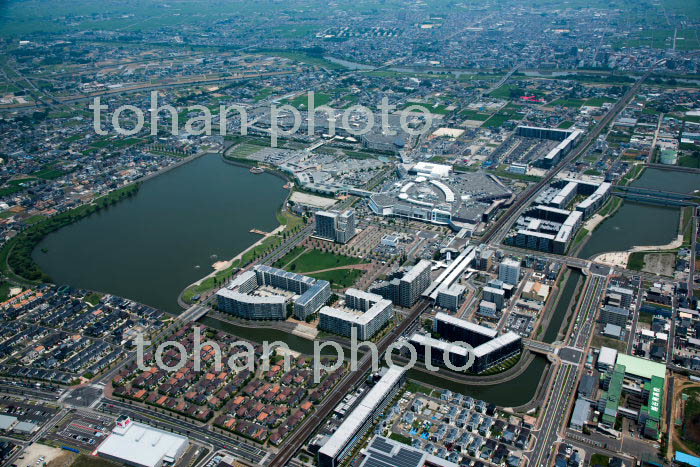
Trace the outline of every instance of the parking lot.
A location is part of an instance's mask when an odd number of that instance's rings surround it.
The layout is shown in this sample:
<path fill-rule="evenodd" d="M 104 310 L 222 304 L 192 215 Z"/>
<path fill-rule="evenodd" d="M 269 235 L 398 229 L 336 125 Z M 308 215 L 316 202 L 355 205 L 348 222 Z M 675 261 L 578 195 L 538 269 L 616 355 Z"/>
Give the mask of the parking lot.
<path fill-rule="evenodd" d="M 50 438 L 67 445 L 74 446 L 79 449 L 89 451 L 95 450 L 109 434 L 114 423 L 113 419 L 105 416 L 89 415 L 79 413 L 75 413 L 64 421 L 57 431 L 48 436 Z"/>
<path fill-rule="evenodd" d="M 101 397 L 104 385 L 94 385 L 98 387 L 90 386 L 75 388 L 65 400 L 65 403 L 77 407 L 88 407 Z"/>
<path fill-rule="evenodd" d="M 23 401 L 14 396 L 5 395 L 0 398 L 0 410 L 3 414 L 16 417 L 21 422 L 33 423 L 39 426 L 43 425 L 56 415 L 58 409 L 52 406 L 31 401 Z"/>

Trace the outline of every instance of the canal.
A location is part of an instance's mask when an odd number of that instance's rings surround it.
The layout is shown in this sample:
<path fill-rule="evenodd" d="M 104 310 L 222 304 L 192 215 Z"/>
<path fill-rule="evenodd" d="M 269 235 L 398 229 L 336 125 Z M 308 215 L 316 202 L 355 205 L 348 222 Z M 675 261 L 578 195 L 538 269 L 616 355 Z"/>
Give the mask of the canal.
<path fill-rule="evenodd" d="M 250 232 L 252 228 L 269 231 L 279 226 L 275 215 L 287 195 L 283 180 L 271 174 L 251 174 L 248 169 L 226 164 L 218 154 L 208 154 L 144 182 L 137 195 L 47 236 L 33 252 L 33 258 L 55 283 L 96 290 L 126 297 L 174 313 L 180 313 L 177 298 L 182 289 L 212 271 L 212 264 L 218 260 L 230 259 L 259 239 L 259 235 Z"/>
<path fill-rule="evenodd" d="M 434 386 L 467 395 L 490 402 L 502 407 L 516 407 L 529 403 L 535 396 L 541 379 L 549 363 L 545 357 L 537 355 L 524 372 L 512 380 L 506 382 L 489 385 L 472 385 L 459 383 L 417 370 L 409 370 L 408 377 L 417 381 Z"/>
<path fill-rule="evenodd" d="M 511 407 L 523 405 L 529 402 L 535 395 L 539 382 L 548 363 L 545 357 L 537 355 L 524 372 L 512 380 L 502 384 L 480 385 L 461 384 L 435 375 L 416 370 L 410 370 L 408 376 L 417 381 L 458 392 L 491 402 L 503 407 Z M 270 343 L 277 340 L 285 342 L 290 349 L 308 355 L 313 355 L 314 347 L 313 341 L 272 328 L 250 328 L 241 326 L 209 317 L 203 317 L 198 323 L 247 339 L 257 342 L 266 340 Z M 327 347 L 322 349 L 321 353 L 325 355 L 335 355 L 335 349 Z M 553 320 L 550 326 L 561 326 L 561 318 L 557 325 Z M 346 349 L 346 359 L 350 351 Z M 514 387 L 519 389 L 513 392 Z"/>
<path fill-rule="evenodd" d="M 667 170 L 652 168 L 647 168 L 638 179 L 630 183 L 633 187 L 683 193 L 690 193 L 700 190 L 700 174 Z"/>
<path fill-rule="evenodd" d="M 542 339 L 542 341 L 550 344 L 556 341 L 563 322 L 565 318 L 578 284 L 583 275 L 579 270 L 571 269 L 568 277 L 564 285 L 555 309 Z"/>

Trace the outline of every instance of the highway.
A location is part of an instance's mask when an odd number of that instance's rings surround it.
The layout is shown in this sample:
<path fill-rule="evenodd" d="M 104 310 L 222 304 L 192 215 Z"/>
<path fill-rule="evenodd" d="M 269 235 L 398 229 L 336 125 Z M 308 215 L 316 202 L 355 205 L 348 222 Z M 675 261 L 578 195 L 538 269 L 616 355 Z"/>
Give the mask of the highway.
<path fill-rule="evenodd" d="M 550 391 L 550 398 L 543 405 L 544 412 L 542 415 L 543 425 L 536 436 L 536 441 L 531 456 L 531 465 L 537 467 L 543 467 L 551 464 L 551 456 L 554 446 L 558 439 L 558 433 L 561 422 L 566 420 L 569 403 L 573 389 L 575 389 L 575 384 L 577 372 L 575 366 L 565 363 L 561 363 L 557 368 Z"/>
<path fill-rule="evenodd" d="M 371 352 L 366 352 L 358 364 L 357 371 L 348 373 L 333 390 L 330 396 L 322 402 L 310 416 L 306 418 L 287 440 L 284 445 L 272 460 L 270 464 L 271 467 L 284 467 L 313 432 L 321 426 L 325 419 L 345 396 L 364 379 L 365 375 L 371 368 Z M 404 320 L 391 332 L 382 339 L 377 346 L 380 357 L 384 354 L 390 344 L 394 342 L 409 329 L 430 304 L 427 300 L 421 299 L 412 309 L 408 317 Z"/>

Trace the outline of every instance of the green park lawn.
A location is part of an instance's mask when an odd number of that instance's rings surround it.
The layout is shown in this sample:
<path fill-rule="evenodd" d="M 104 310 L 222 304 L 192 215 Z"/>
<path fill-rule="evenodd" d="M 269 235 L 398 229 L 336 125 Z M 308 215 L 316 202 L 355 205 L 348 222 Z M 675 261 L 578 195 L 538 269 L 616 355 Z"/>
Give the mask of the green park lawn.
<path fill-rule="evenodd" d="M 367 263 L 360 258 L 345 256 L 319 250 L 310 250 L 302 254 L 303 248 L 297 247 L 276 263 L 276 267 L 283 267 L 287 270 L 300 273 L 322 270 L 357 264 Z M 350 270 L 343 270 L 342 273 L 346 273 Z"/>

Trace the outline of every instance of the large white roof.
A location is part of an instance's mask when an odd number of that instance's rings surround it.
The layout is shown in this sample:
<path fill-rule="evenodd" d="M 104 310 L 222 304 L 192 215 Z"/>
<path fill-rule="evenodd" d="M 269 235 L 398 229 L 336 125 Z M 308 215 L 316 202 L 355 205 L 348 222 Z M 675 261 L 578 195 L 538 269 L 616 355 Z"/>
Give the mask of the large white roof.
<path fill-rule="evenodd" d="M 598 359 L 599 364 L 603 364 L 611 367 L 615 365 L 617 357 L 617 350 L 607 347 L 601 347 Z"/>
<path fill-rule="evenodd" d="M 185 437 L 150 427 L 140 423 L 132 422 L 126 429 L 116 427 L 110 435 L 96 451 L 101 454 L 120 459 L 133 465 L 156 466 L 164 460 L 168 462 L 175 462 L 179 454 L 183 452 L 189 440 Z"/>

